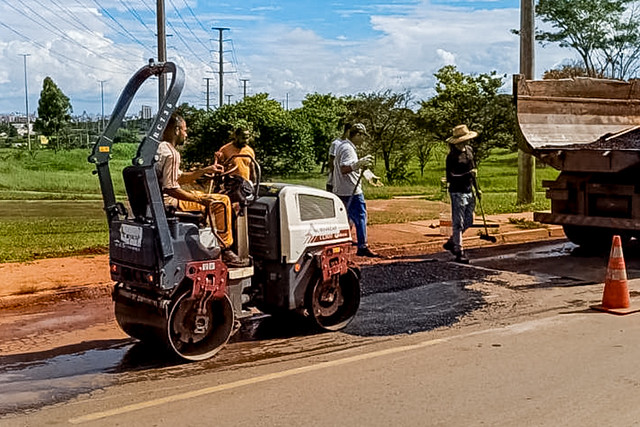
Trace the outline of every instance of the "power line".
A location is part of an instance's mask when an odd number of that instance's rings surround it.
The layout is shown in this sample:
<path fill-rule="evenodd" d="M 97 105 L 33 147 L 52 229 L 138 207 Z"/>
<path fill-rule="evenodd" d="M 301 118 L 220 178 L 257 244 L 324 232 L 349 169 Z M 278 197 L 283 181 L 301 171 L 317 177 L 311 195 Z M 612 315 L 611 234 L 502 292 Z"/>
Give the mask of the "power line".
<path fill-rule="evenodd" d="M 197 17 L 194 12 L 192 8 L 189 5 L 186 0 L 183 0 L 184 3 L 187 7 L 193 17 L 205 33 L 208 33 L 208 31 Z"/>
<path fill-rule="evenodd" d="M 26 40 L 32 44 L 48 52 L 53 55 L 58 56 L 72 62 L 76 63 L 85 67 L 89 68 L 103 72 L 109 72 L 117 74 L 126 75 L 130 75 L 130 73 L 120 72 L 112 70 L 107 70 L 89 65 L 85 62 L 79 61 L 63 54 L 59 53 L 36 41 L 31 39 L 18 31 L 12 28 L 6 24 L 0 21 L 0 25 L 6 28 L 10 31 Z"/>
<path fill-rule="evenodd" d="M 125 28 L 96 0 L 92 0 L 105 15 L 106 15 L 118 26 L 126 33 L 125 37 L 128 37 L 135 42 L 142 46 L 145 50 L 149 51 L 153 54 L 155 54 L 148 46 L 143 43 L 139 40 Z M 122 35 L 124 34 L 116 29 L 114 30 Z M 84 7 L 78 0 L 76 0 L 77 3 Z"/>
<path fill-rule="evenodd" d="M 171 28 L 184 45 L 195 58 L 207 66 L 210 66 L 208 62 L 204 60 L 196 53 L 195 53 L 191 47 L 185 40 L 180 33 L 169 20 L 167 23 Z"/>
<path fill-rule="evenodd" d="M 201 39 L 193 32 L 188 24 L 182 16 L 172 0 L 169 0 L 175 12 L 187 29 L 191 34 L 205 49 L 205 51 L 209 51 L 209 47 L 201 41 Z"/>
<path fill-rule="evenodd" d="M 208 67 L 211 65 L 206 61 L 202 59 L 202 57 L 195 52 L 182 36 L 180 32 L 176 29 L 170 21 L 167 21 L 167 23 L 171 28 L 176 35 L 181 41 L 183 45 L 187 48 L 194 57 Z M 143 0 L 141 1 L 150 12 L 155 13 L 151 7 Z M 172 0 L 171 5 L 179 16 L 180 15 Z M 208 51 L 208 47 L 204 46 L 206 47 Z"/>
<path fill-rule="evenodd" d="M 7 1 L 6 4 L 12 8 L 17 12 L 51 33 L 61 37 L 66 40 L 81 47 L 87 51 L 99 57 L 103 57 L 104 55 L 93 50 L 87 47 L 73 39 L 69 37 L 65 34 L 55 27 L 43 25 L 29 15 L 20 10 L 15 6 Z M 47 22 L 45 18 L 28 5 L 23 2 L 23 6 L 25 7 L 35 15 L 41 19 L 42 21 Z M 50 29 L 53 28 L 58 31 Z M 120 66 L 121 68 L 125 69 L 124 67 Z"/>
<path fill-rule="evenodd" d="M 156 35 L 155 34 L 154 30 L 149 27 L 140 16 L 134 8 L 130 7 L 130 5 L 126 4 L 124 0 L 119 0 L 120 4 L 121 4 L 139 21 L 152 35 Z"/>
<path fill-rule="evenodd" d="M 82 31 L 81 27 L 88 33 L 95 38 L 96 34 L 95 31 L 89 27 L 72 12 L 67 7 L 56 0 L 51 0 L 54 5 L 55 5 L 67 15 L 75 22 L 81 26 L 79 27 L 68 20 L 59 15 L 63 19 L 68 23 L 78 30 Z M 122 52 L 127 53 L 125 54 L 130 55 L 131 53 L 130 51 L 123 48 L 116 44 L 112 45 Z M 57 15 L 57 13 L 43 4 L 39 0 L 34 0 L 44 8 L 53 13 Z M 132 63 L 135 61 L 128 61 Z"/>

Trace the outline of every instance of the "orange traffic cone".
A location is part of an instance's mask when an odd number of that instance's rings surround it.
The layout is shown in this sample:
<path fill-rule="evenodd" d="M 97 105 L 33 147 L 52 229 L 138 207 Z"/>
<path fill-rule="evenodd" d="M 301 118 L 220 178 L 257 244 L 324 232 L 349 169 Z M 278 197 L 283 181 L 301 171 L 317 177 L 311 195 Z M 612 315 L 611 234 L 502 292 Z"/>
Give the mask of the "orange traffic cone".
<path fill-rule="evenodd" d="M 616 314 L 628 314 L 636 311 L 640 311 L 640 309 L 630 309 L 630 299 L 625 264 L 622 251 L 621 239 L 619 235 L 614 235 L 605 281 L 605 285 L 601 304 L 591 307 L 597 310 L 609 312 Z"/>

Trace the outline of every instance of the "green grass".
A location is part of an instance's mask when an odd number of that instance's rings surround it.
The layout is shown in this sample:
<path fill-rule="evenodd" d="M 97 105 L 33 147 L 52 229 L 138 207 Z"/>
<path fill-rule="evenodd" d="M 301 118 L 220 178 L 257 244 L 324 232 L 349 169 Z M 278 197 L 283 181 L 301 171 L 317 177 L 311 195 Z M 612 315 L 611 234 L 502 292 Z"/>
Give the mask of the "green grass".
<path fill-rule="evenodd" d="M 517 205 L 517 154 L 503 150 L 495 150 L 490 157 L 482 162 L 478 169 L 478 182 L 483 193 L 482 202 L 486 214 L 521 212 L 550 209 L 550 202 L 545 196 L 545 191 L 541 184 L 543 180 L 555 180 L 559 172 L 550 167 L 539 165 L 536 169 L 535 199 L 534 203 L 527 205 Z M 364 190 L 366 199 L 370 200 L 379 199 L 387 199 L 397 196 L 421 196 L 428 200 L 443 200 L 447 195 L 442 192 L 441 179 L 446 175 L 444 166 L 446 154 L 441 151 L 436 153 L 425 168 L 422 177 L 416 163 L 410 170 L 413 174 L 410 182 L 400 185 L 386 185 L 382 187 L 373 187 L 365 184 Z M 285 178 L 274 178 L 278 180 L 324 189 L 326 178 L 317 173 Z M 377 165 L 374 172 L 384 178 L 384 170 L 382 165 Z"/>
<path fill-rule="evenodd" d="M 79 149 L 66 151 L 36 150 L 32 153 L 17 149 L 0 149 L 0 262 L 25 261 L 42 258 L 107 252 L 108 233 L 97 176 L 91 173 L 96 168 L 86 160 L 91 150 Z M 539 167 L 536 171 L 536 189 L 535 204 L 519 206 L 516 201 L 517 173 L 517 153 L 497 151 L 480 165 L 478 179 L 483 191 L 482 203 L 486 214 L 518 212 L 549 209 L 550 205 L 541 186 L 542 179 L 554 180 L 559 172 L 547 167 Z M 419 196 L 425 200 L 439 201 L 448 196 L 441 191 L 441 179 L 444 175 L 444 152 L 438 152 L 426 167 L 424 175 L 420 175 L 417 165 L 412 165 L 410 182 L 402 185 L 388 185 L 378 188 L 365 185 L 366 199 L 389 199 L 396 196 Z M 113 158 L 110 164 L 116 193 L 121 198 L 125 195 L 120 171 L 131 162 L 131 158 L 135 155 L 136 145 L 126 144 L 114 144 Z M 392 213 L 371 215 L 372 221 L 383 223 L 430 219 L 436 214 L 428 210 L 408 209 Z M 319 171 L 287 178 L 273 177 L 264 181 L 295 183 L 324 189 L 326 179 Z M 379 164 L 374 172 L 384 178 L 383 168 Z"/>
<path fill-rule="evenodd" d="M 92 201 L 42 200 L 0 200 L 0 262 L 24 261 L 62 256 L 103 253 L 107 253 L 108 232 L 107 223 L 101 200 Z"/>
<path fill-rule="evenodd" d="M 30 153 L 25 150 L 13 149 L 0 149 L 0 200 L 74 200 L 101 199 L 99 184 L 97 176 L 91 173 L 96 167 L 86 160 L 91 151 L 85 149 L 76 149 L 56 152 L 48 149 L 42 149 L 34 150 Z M 135 154 L 136 144 L 114 144 L 113 149 L 113 158 L 110 164 L 115 188 L 117 194 L 124 194 L 124 188 L 120 171 L 126 166 L 131 164 L 131 159 Z"/>

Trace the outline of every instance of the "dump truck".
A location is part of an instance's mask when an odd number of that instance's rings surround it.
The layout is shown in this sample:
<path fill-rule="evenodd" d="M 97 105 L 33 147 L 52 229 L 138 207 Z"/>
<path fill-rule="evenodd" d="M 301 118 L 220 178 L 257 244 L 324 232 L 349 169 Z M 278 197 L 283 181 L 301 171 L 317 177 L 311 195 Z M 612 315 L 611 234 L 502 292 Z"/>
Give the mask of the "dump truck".
<path fill-rule="evenodd" d="M 322 190 L 303 186 L 261 182 L 260 164 L 252 158 L 253 178 L 234 186 L 229 174 L 219 179 L 215 187 L 234 201 L 234 191 L 241 190 L 243 196 L 236 199 L 240 209 L 234 219 L 234 249 L 249 265 L 237 268 L 227 266 L 220 255 L 222 243 L 211 212 L 177 212 L 165 206 L 155 169 L 157 148 L 168 120 L 175 109 L 184 84 L 184 73 L 173 63 L 149 63 L 132 77 L 120 96 L 105 130 L 96 143 L 88 159 L 96 167 L 109 228 L 109 268 L 114 285 L 113 296 L 116 321 L 127 334 L 142 341 L 161 345 L 181 358 L 192 361 L 210 358 L 218 352 L 241 326 L 242 321 L 257 316 L 277 316 L 296 319 L 315 329 L 330 331 L 342 329 L 354 318 L 360 304 L 360 270 L 354 261 L 355 253 L 345 206 L 337 196 Z M 127 198 L 116 197 L 109 166 L 113 139 L 135 94 L 145 81 L 165 74 L 172 77 L 168 91 L 148 132 L 140 144 L 131 165 L 121 170 Z"/>
<path fill-rule="evenodd" d="M 527 80 L 520 74 L 514 77 L 514 91 L 518 122 L 524 144 L 521 148 L 530 153 L 542 162 L 560 171 L 556 180 L 542 182 L 547 198 L 551 200 L 551 212 L 534 212 L 534 220 L 544 223 L 561 225 L 567 238 L 577 245 L 595 248 L 608 248 L 612 235 L 619 234 L 624 242 L 640 235 L 640 81 L 624 81 L 578 77 L 567 79 L 543 80 Z"/>

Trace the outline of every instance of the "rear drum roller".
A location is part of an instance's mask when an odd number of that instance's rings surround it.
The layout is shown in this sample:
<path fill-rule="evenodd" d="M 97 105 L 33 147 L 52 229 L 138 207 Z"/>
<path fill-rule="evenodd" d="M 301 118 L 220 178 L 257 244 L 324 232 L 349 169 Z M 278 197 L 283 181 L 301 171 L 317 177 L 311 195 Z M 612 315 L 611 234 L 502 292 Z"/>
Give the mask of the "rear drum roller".
<path fill-rule="evenodd" d="M 348 325 L 355 315 L 359 307 L 360 299 L 360 287 L 359 278 L 355 270 L 350 268 L 345 275 L 340 276 L 339 280 L 329 280 L 324 282 L 319 278 L 308 288 L 307 295 L 306 308 L 316 327 L 329 331 L 336 331 L 342 329 Z"/>
<path fill-rule="evenodd" d="M 167 335 L 170 347 L 174 351 L 182 358 L 193 361 L 204 360 L 213 356 L 226 344 L 233 331 L 234 323 L 234 315 L 231 302 L 226 295 L 220 299 L 210 300 L 206 303 L 204 312 L 198 315 L 199 300 L 189 298 L 191 293 L 187 292 L 179 296 L 172 308 L 167 322 Z"/>
<path fill-rule="evenodd" d="M 166 345 L 166 317 L 156 307 L 126 298 L 121 295 L 117 287 L 114 294 L 115 306 L 115 317 L 117 322 L 123 331 L 130 336 L 148 344 L 155 345 Z"/>

